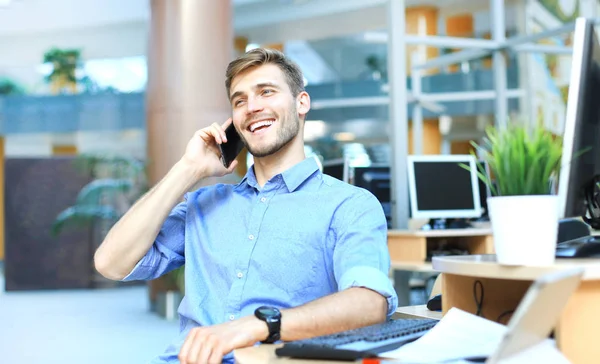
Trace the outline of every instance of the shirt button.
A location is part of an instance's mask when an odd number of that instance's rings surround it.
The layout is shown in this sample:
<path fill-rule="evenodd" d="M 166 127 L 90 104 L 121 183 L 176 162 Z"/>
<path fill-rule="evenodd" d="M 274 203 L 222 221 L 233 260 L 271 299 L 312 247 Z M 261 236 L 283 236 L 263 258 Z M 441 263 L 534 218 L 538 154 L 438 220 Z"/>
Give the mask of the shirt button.
<path fill-rule="evenodd" d="M 243 277 L 243 273 L 242 272 L 238 272 L 237 275 L 238 278 L 242 278 Z"/>
<path fill-rule="evenodd" d="M 229 317 L 230 318 L 228 319 L 233 321 L 235 318 L 235 316 L 234 315 L 230 315 Z"/>
<path fill-rule="evenodd" d="M 254 235 L 251 234 L 247 237 L 251 240 L 254 240 Z"/>
<path fill-rule="evenodd" d="M 259 200 L 264 203 L 267 199 L 264 197 L 263 197 Z"/>

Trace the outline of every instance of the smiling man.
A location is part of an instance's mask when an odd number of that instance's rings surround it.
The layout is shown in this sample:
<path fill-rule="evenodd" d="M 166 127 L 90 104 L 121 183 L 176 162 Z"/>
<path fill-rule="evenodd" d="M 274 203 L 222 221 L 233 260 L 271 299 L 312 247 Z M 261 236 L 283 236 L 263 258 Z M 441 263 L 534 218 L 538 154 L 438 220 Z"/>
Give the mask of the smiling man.
<path fill-rule="evenodd" d="M 386 220 L 380 204 L 372 194 L 322 174 L 313 158 L 305 158 L 303 140 L 304 120 L 310 108 L 310 98 L 305 90 L 301 70 L 279 51 L 256 48 L 230 63 L 226 73 L 226 89 L 232 106 L 232 119 L 200 130 L 189 140 L 185 153 L 160 182 L 131 208 L 111 230 L 95 254 L 96 269 L 107 278 L 118 280 L 147 280 L 156 278 L 185 264 L 186 294 L 180 306 L 180 335 L 154 363 L 216 363 L 233 360 L 232 350 L 264 342 L 291 341 L 346 330 L 382 322 L 395 311 L 398 299 L 388 278 L 390 262 L 387 246 Z M 227 169 L 221 164 L 218 144 L 227 142 L 224 130 L 232 122 L 254 159 L 254 165 L 238 185 L 219 184 L 188 192 L 202 178 L 227 175 L 235 169 L 236 161 Z"/>

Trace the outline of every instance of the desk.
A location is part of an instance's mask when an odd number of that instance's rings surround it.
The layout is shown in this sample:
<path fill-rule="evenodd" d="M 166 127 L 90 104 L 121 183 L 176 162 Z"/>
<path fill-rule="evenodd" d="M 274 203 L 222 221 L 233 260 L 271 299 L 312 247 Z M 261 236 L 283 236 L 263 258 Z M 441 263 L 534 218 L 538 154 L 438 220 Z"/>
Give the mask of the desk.
<path fill-rule="evenodd" d="M 399 307 L 396 311 L 392 316 L 393 319 L 400 319 L 404 318 L 415 319 L 419 319 L 423 318 L 440 320 L 444 313 L 436 311 L 431 311 L 427 309 L 426 305 L 417 305 L 415 306 L 411 306 Z"/>
<path fill-rule="evenodd" d="M 573 364 L 598 363 L 600 356 L 600 305 L 600 259 L 562 259 L 550 266 L 540 267 L 506 266 L 497 264 L 494 255 L 476 255 L 471 256 L 437 257 L 433 259 L 433 268 L 443 274 L 442 287 L 442 309 L 445 314 L 452 306 L 471 313 L 477 312 L 473 294 L 473 285 L 476 280 L 480 280 L 484 288 L 484 297 L 482 307 L 482 316 L 495 321 L 502 313 L 516 308 L 533 280 L 547 273 L 571 267 L 583 267 L 585 271 L 582 283 L 570 299 L 561 316 L 555 331 L 558 347 Z"/>
<path fill-rule="evenodd" d="M 395 288 L 400 306 L 410 306 L 410 279 L 414 272 L 429 272 L 434 273 L 431 263 L 426 261 L 428 249 L 434 247 L 436 243 L 447 241 L 467 251 L 471 254 L 494 254 L 492 231 L 488 224 L 478 228 L 435 230 L 388 230 L 388 248 L 391 260 L 391 269 L 395 284 Z"/>
<path fill-rule="evenodd" d="M 281 357 L 277 357 L 274 350 L 284 344 L 270 345 L 272 344 L 260 344 L 262 345 L 242 349 L 234 350 L 235 364 L 315 364 L 323 364 L 342 363 L 332 361 L 310 360 L 294 359 Z M 360 363 L 360 361 L 351 362 L 351 361 L 344 362 L 345 363 Z"/>

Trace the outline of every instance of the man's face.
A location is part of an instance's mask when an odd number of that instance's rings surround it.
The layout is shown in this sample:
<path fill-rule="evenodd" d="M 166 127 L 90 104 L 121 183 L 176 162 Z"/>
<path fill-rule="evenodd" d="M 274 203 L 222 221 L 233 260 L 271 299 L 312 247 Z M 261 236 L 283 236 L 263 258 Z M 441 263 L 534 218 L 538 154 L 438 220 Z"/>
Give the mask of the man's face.
<path fill-rule="evenodd" d="M 252 69 L 235 77 L 231 85 L 230 96 L 233 113 L 233 123 L 250 153 L 255 157 L 264 157 L 275 153 L 296 137 L 300 130 L 300 121 L 297 106 L 297 99 L 293 97 L 284 74 L 277 65 L 267 64 Z"/>

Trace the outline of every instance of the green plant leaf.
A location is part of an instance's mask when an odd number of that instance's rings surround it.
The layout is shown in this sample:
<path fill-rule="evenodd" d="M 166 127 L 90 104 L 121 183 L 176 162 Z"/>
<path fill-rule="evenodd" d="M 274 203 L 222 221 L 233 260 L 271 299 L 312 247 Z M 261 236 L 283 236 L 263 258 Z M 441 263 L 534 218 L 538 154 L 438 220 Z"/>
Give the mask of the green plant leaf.
<path fill-rule="evenodd" d="M 545 129 L 541 123 L 532 127 L 516 123 L 510 123 L 506 128 L 500 129 L 489 127 L 480 145 L 472 141 L 474 147 L 483 160 L 487 162 L 491 173 L 494 177 L 498 188 L 495 191 L 482 168 L 479 168 L 478 175 L 490 188 L 493 194 L 505 196 L 516 195 L 538 195 L 551 193 L 551 181 L 557 177 L 560 171 L 562 154 L 562 139 Z"/>
<path fill-rule="evenodd" d="M 109 197 L 117 193 L 123 193 L 128 192 L 132 189 L 133 185 L 132 181 L 119 179 L 100 179 L 92 181 L 82 188 L 77 197 L 76 202 L 77 205 L 97 205 L 101 204 L 101 197 L 105 196 Z"/>
<path fill-rule="evenodd" d="M 120 217 L 119 213 L 113 208 L 109 206 L 72 206 L 59 213 L 52 225 L 51 230 L 51 235 L 56 236 L 67 226 L 83 226 L 99 219 L 104 220 L 115 221 L 119 219 Z"/>

